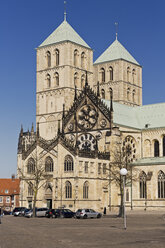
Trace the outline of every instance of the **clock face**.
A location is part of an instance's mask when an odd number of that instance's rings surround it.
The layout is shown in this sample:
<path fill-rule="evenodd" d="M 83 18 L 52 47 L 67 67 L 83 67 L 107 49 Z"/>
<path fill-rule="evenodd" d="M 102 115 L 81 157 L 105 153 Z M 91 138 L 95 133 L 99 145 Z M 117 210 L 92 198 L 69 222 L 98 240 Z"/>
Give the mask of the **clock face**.
<path fill-rule="evenodd" d="M 78 141 L 77 142 L 79 150 L 86 151 L 94 151 L 96 147 L 96 141 L 94 137 L 95 136 L 90 135 L 92 134 L 86 133 L 88 134 L 83 134 L 78 137 Z"/>
<path fill-rule="evenodd" d="M 134 138 L 130 136 L 127 136 L 124 141 L 123 144 L 122 151 L 123 149 L 123 156 L 127 157 L 127 161 L 130 163 L 131 161 L 132 163 L 135 158 L 136 151 L 135 142 Z"/>
<path fill-rule="evenodd" d="M 78 124 L 79 128 L 85 130 L 89 130 L 94 127 L 97 121 L 98 115 L 95 109 L 92 105 L 86 105 L 82 106 L 78 113 Z"/>

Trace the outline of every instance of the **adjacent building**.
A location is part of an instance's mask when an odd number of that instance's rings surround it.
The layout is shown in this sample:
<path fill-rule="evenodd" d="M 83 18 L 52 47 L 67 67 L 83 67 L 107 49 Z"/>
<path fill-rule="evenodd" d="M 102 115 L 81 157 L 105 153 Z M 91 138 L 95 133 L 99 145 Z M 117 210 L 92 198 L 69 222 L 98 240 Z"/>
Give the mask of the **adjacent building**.
<path fill-rule="evenodd" d="M 20 184 L 20 180 L 15 178 L 13 175 L 11 179 L 0 179 L 0 208 L 3 210 L 9 211 L 9 212 L 13 210 L 17 205 L 18 208 L 19 204 L 19 200 L 20 188 L 19 189 Z"/>

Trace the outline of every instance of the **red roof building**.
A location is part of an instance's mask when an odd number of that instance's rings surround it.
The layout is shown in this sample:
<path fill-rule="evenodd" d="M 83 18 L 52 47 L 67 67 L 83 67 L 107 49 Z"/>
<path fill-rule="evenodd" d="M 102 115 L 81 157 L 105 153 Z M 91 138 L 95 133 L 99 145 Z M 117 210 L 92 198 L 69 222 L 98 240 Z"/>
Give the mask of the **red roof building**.
<path fill-rule="evenodd" d="M 20 181 L 19 179 L 15 179 L 15 175 L 14 177 L 13 175 L 11 179 L 0 179 L 0 208 L 7 211 L 11 211 L 17 206 L 19 206 L 19 202 L 20 186 Z"/>

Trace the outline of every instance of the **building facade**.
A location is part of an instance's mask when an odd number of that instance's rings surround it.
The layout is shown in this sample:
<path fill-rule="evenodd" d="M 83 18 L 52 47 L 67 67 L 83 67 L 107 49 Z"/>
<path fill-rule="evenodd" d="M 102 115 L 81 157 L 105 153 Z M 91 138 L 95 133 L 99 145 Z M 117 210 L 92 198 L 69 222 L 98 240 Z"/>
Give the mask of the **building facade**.
<path fill-rule="evenodd" d="M 131 168 L 131 173 L 136 175 L 136 179 L 127 184 L 126 191 L 126 204 L 129 209 L 156 209 L 165 207 L 165 103 L 142 106 L 142 67 L 123 46 L 120 42 L 116 39 L 98 59 L 93 64 L 93 51 L 88 45 L 76 32 L 65 19 L 60 26 L 37 48 L 36 127 L 36 133 L 32 125 L 31 132 L 24 132 L 21 127 L 18 144 L 18 178 L 22 175 L 31 181 L 31 186 L 21 179 L 21 191 L 20 202 L 21 206 L 31 206 L 34 197 L 33 186 L 33 175 L 39 164 L 44 172 L 45 181 L 40 182 L 40 187 L 37 200 L 37 206 L 46 206 L 55 208 L 66 207 L 75 210 L 83 207 L 94 208 L 101 211 L 106 207 L 110 211 L 118 208 L 120 204 L 120 191 L 113 179 L 109 169 L 115 158 L 115 150 L 126 151 L 127 157 L 127 162 Z"/>
<path fill-rule="evenodd" d="M 19 195 L 20 191 L 19 188 L 20 184 L 20 180 L 19 179 L 15 179 L 15 175 L 14 177 L 13 175 L 11 179 L 0 179 L 0 206 L 1 210 L 9 211 L 9 212 L 13 210 L 14 208 L 19 206 L 20 200 Z"/>

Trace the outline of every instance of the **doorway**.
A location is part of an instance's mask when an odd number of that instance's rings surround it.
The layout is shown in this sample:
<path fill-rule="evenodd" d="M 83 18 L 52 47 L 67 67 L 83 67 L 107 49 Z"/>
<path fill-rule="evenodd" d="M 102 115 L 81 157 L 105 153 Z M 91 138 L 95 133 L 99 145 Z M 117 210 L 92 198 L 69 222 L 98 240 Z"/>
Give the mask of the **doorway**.
<path fill-rule="evenodd" d="M 48 209 L 52 209 L 52 199 L 47 199 L 47 205 Z"/>

